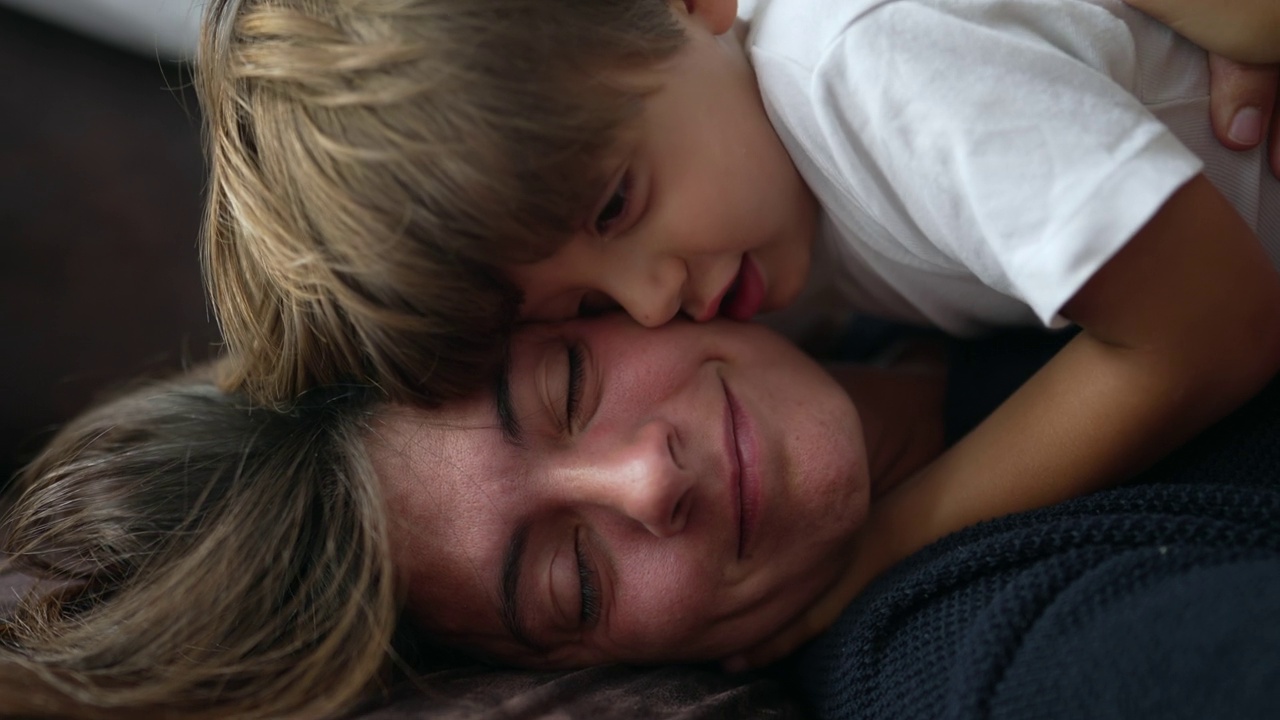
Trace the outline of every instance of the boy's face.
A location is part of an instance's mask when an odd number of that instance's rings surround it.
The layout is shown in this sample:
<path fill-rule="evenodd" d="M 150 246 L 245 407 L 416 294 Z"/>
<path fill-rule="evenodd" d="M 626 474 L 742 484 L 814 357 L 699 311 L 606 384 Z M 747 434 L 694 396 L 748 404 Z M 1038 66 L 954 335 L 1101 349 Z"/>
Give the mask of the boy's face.
<path fill-rule="evenodd" d="M 625 131 L 607 169 L 610 178 L 585 226 L 553 255 L 536 263 L 507 267 L 508 276 L 525 292 L 521 315 L 531 319 L 564 319 L 618 305 L 644 326 L 663 325 L 681 311 L 698 322 L 722 315 L 740 320 L 790 304 L 803 288 L 808 272 L 817 211 L 815 199 L 799 175 L 764 111 L 754 75 L 738 38 L 732 33 L 734 1 L 716 0 L 691 4 L 671 3 L 686 31 L 687 43 L 676 55 L 641 78 L 658 89 L 647 97 L 642 115 Z"/>

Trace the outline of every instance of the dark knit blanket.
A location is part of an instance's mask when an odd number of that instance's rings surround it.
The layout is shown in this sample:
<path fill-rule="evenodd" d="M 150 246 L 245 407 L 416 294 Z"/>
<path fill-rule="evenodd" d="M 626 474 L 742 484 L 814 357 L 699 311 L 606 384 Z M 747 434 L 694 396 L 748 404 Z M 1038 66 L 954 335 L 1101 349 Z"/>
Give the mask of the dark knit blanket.
<path fill-rule="evenodd" d="M 1280 718 L 1280 382 L 1275 382 L 1251 403 L 1128 485 L 1049 508 L 988 522 L 953 535 L 920 552 L 879 579 L 849 607 L 835 627 L 801 651 L 789 670 L 821 718 L 925 718 Z M 961 357 L 952 383 L 975 381 Z"/>

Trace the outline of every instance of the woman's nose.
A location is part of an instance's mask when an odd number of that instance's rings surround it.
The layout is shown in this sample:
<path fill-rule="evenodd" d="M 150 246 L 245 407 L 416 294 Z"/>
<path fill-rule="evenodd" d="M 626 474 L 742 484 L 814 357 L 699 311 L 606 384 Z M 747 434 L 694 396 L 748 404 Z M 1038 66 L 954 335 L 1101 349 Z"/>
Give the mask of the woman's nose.
<path fill-rule="evenodd" d="M 670 537 L 682 531 L 687 522 L 692 503 L 694 482 L 691 473 L 682 467 L 677 456 L 674 428 L 667 422 L 650 421 L 639 428 L 633 437 L 601 453 L 592 466 L 584 483 L 589 484 L 590 500 L 642 525 L 647 531 L 658 537 Z"/>
<path fill-rule="evenodd" d="M 688 276 L 684 261 L 674 257 L 665 257 L 644 261 L 632 260 L 635 264 L 615 276 L 621 281 L 608 293 L 640 324 L 647 327 L 658 327 L 670 321 L 681 309 Z"/>

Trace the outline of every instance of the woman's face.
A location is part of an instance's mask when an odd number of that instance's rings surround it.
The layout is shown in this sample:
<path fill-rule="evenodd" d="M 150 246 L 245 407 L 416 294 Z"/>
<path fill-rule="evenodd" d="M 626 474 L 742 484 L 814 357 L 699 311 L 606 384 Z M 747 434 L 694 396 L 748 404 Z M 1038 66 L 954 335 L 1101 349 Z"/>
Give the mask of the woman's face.
<path fill-rule="evenodd" d="M 408 589 L 408 605 L 422 626 L 454 644 L 506 662 L 543 667 L 720 659 L 762 641 L 803 610 L 835 577 L 867 509 L 869 482 L 859 417 L 844 391 L 820 367 L 783 338 L 759 326 L 725 321 L 699 325 L 679 322 L 647 330 L 621 315 L 526 328 L 514 339 L 504 379 L 496 390 L 436 411 L 394 406 L 379 416 L 369 443 L 374 466 L 386 487 L 397 559 Z"/>

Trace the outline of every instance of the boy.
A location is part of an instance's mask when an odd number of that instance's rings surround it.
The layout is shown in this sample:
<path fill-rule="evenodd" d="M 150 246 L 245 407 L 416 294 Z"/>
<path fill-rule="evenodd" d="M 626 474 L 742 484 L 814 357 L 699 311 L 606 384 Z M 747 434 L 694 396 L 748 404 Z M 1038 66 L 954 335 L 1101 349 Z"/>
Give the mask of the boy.
<path fill-rule="evenodd" d="M 201 61 L 213 170 L 206 255 L 211 287 L 228 342 L 242 360 L 238 384 L 277 404 L 311 384 L 371 376 L 395 395 L 428 394 L 428 400 L 466 392 L 489 373 L 513 317 L 558 319 L 618 303 L 643 324 L 660 325 L 681 311 L 700 321 L 721 314 L 742 319 L 794 303 L 808 282 L 807 308 L 838 294 L 849 307 L 966 334 L 1001 325 L 1076 323 L 1082 333 L 981 426 L 909 484 L 912 507 L 935 507 L 931 526 L 958 528 L 996 511 L 1048 504 L 1110 483 L 1144 466 L 1243 401 L 1280 368 L 1280 280 L 1252 230 L 1200 172 L 1201 164 L 1114 79 L 1128 83 L 1196 144 L 1242 208 L 1252 200 L 1263 237 L 1277 238 L 1276 183 L 1261 168 L 1261 152 L 1235 160 L 1209 150 L 1202 54 L 1117 2 L 762 2 L 744 39 L 733 33 L 738 11 L 734 0 L 672 2 L 505 0 L 483 3 L 232 3 L 212 2 Z M 813 629 L 810 617 L 749 660 L 760 659 Z M 952 67 L 969 73 L 954 83 L 937 82 Z M 820 261 L 810 277 L 810 251 L 815 242 Z"/>
<path fill-rule="evenodd" d="M 227 380 L 267 404 L 285 404 L 305 388 L 355 376 L 375 378 L 393 397 L 446 397 L 464 392 L 490 373 L 517 309 L 517 289 L 495 266 L 529 272 L 520 262 L 548 257 L 591 217 L 593 225 L 617 225 L 618 198 L 602 199 L 604 155 L 625 119 L 636 116 L 645 100 L 644 87 L 610 81 L 603 67 L 635 77 L 674 55 L 685 39 L 665 3 L 438 0 L 404 4 L 307 3 L 300 0 L 218 0 L 210 2 L 202 33 L 198 80 L 207 128 L 211 178 L 204 251 L 213 303 L 231 350 L 244 361 Z M 1251 105 L 1269 107 L 1275 79 L 1252 69 L 1214 85 L 1216 114 Z M 797 206 L 812 202 L 772 131 L 747 97 L 750 119 L 775 177 L 787 179 Z M 810 233 L 803 228 L 773 253 L 797 255 L 789 286 L 765 301 L 774 310 L 799 291 Z M 659 322 L 674 313 L 667 289 L 623 302 L 641 321 Z M 617 267 L 587 266 L 590 275 L 625 279 L 636 265 L 623 256 Z M 570 314 L 603 299 L 581 292 L 548 315 Z M 712 287 L 688 309 L 703 317 L 725 278 L 713 277 Z M 699 15 L 715 10 L 723 27 L 733 4 L 696 3 Z M 689 255 L 725 240 L 689 235 Z M 1200 0 L 1145 0 L 1172 12 Z M 750 313 L 752 298 L 738 298 L 738 317 Z M 669 305 L 655 310 L 637 306 L 649 299 Z M 802 207 L 796 227 L 814 222 Z M 525 315 L 539 308 L 526 292 Z M 743 155 L 726 146 L 721 155 Z"/>

